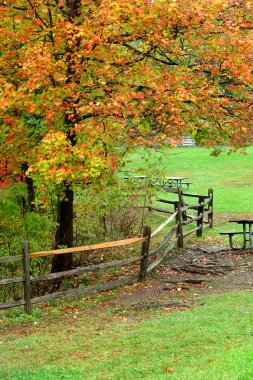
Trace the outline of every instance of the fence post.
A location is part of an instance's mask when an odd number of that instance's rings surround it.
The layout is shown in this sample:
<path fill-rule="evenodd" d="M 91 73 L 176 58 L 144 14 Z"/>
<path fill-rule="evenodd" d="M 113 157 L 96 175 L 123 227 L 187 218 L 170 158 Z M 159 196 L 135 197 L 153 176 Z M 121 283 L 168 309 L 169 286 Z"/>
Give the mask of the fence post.
<path fill-rule="evenodd" d="M 177 201 L 179 202 L 175 202 L 174 207 L 175 207 L 175 211 L 178 211 L 176 219 L 178 225 L 177 228 L 176 232 L 177 234 L 177 244 L 178 248 L 183 248 L 183 234 L 182 219 L 181 202 Z"/>
<path fill-rule="evenodd" d="M 177 190 L 180 206 L 181 208 L 184 207 L 185 203 L 184 201 L 183 192 L 181 187 L 180 186 Z M 187 219 L 186 211 L 185 211 L 181 213 L 182 217 L 183 222 L 184 221 L 188 220 Z"/>
<path fill-rule="evenodd" d="M 21 245 L 22 263 L 23 275 L 24 279 L 23 283 L 24 291 L 24 298 L 25 300 L 24 309 L 27 314 L 31 314 L 32 313 L 31 302 L 31 292 L 30 273 L 30 269 L 29 250 L 29 246 L 28 241 L 24 240 L 22 240 Z"/>
<path fill-rule="evenodd" d="M 209 213 L 208 216 L 208 223 L 210 224 L 210 228 L 214 227 L 213 226 L 213 189 L 208 189 L 208 195 L 209 199 L 211 196 L 211 201 L 208 205 L 208 211 L 212 210 L 211 211 L 210 215 Z"/>
<path fill-rule="evenodd" d="M 197 237 L 201 237 L 202 235 L 204 220 L 204 211 L 205 207 L 204 203 L 205 201 L 205 197 L 201 196 L 199 198 L 199 203 L 202 203 L 202 205 L 198 207 L 198 216 L 202 216 L 201 217 L 198 221 L 197 219 L 197 227 L 201 226 L 201 229 L 199 229 L 196 231 L 196 235 Z"/>
<path fill-rule="evenodd" d="M 142 247 L 141 252 L 142 258 L 140 264 L 140 281 L 145 281 L 147 274 L 148 260 L 149 248 L 151 233 L 151 228 L 147 226 L 145 226 L 143 230 L 143 237 L 146 237 L 146 240 L 142 243 Z"/>

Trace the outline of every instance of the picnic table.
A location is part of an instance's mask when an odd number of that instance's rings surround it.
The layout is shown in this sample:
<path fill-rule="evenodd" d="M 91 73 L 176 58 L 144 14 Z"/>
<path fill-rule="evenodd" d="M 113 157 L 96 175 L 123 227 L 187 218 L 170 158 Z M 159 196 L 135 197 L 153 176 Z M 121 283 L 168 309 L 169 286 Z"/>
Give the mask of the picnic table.
<path fill-rule="evenodd" d="M 126 175 L 123 177 L 125 180 L 129 180 L 135 183 L 140 183 L 144 181 L 145 181 L 151 185 L 157 185 L 161 187 L 168 186 L 166 187 L 173 188 L 177 188 L 182 186 L 183 185 L 187 185 L 187 189 L 191 183 L 192 182 L 184 181 L 188 178 L 186 177 L 176 177 L 168 176 L 163 179 L 156 177 L 151 178 L 147 175 Z"/>
<path fill-rule="evenodd" d="M 220 232 L 222 233 L 219 234 L 224 235 L 228 235 L 230 247 L 234 250 L 243 249 L 245 249 L 247 245 L 247 242 L 249 242 L 250 248 L 253 248 L 252 230 L 253 220 L 253 219 L 237 219 L 235 220 L 229 220 L 230 223 L 236 223 L 242 226 L 242 231 Z M 235 235 L 242 235 L 243 239 L 243 242 L 241 247 L 235 247 L 233 243 L 233 236 Z"/>
<path fill-rule="evenodd" d="M 131 175 L 129 176 L 124 176 L 125 181 L 126 180 L 130 180 L 133 183 L 137 183 L 137 184 L 145 180 L 148 180 L 149 178 L 149 176 L 145 175 Z"/>
<path fill-rule="evenodd" d="M 164 178 L 166 178 L 166 181 L 169 187 L 174 187 L 179 188 L 177 187 L 182 187 L 182 185 L 187 185 L 187 188 L 189 188 L 189 186 L 191 183 L 192 182 L 184 181 L 188 178 L 186 177 L 173 177 L 169 176 Z"/>

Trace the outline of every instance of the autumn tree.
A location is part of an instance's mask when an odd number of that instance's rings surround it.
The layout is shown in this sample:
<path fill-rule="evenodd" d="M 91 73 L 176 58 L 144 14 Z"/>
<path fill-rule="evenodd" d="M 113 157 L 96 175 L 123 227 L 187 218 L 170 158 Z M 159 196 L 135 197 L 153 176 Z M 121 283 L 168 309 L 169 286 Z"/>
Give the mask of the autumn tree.
<path fill-rule="evenodd" d="M 117 0 L 47 0 L 7 0 L 0 3 L 1 18 L 0 87 L 1 91 L 0 112 L 1 130 L 0 134 L 1 170 L 0 175 L 3 179 L 10 175 L 20 178 L 21 167 L 27 167 L 26 176 L 36 181 L 41 197 L 46 199 L 48 187 L 58 196 L 58 226 L 54 245 L 73 245 L 73 207 L 74 187 L 77 180 L 90 183 L 110 176 L 117 168 L 122 150 L 136 143 L 152 144 L 155 140 L 167 138 L 171 143 L 184 132 L 199 136 L 199 141 L 208 146 L 220 144 L 243 147 L 252 141 L 252 108 L 253 8 L 250 1 L 242 0 L 183 0 L 131 0 L 124 2 Z M 71 262 L 61 256 L 54 263 L 53 270 L 67 269 Z"/>
<path fill-rule="evenodd" d="M 159 2 L 157 27 L 149 43 L 149 50 L 145 53 L 155 61 L 157 70 L 161 73 L 157 82 L 159 90 L 155 95 L 155 102 L 159 101 L 159 106 L 151 107 L 150 112 L 156 113 L 156 120 L 167 125 L 169 129 L 188 130 L 194 135 L 199 131 L 198 141 L 206 146 L 229 145 L 233 148 L 244 147 L 252 142 L 252 119 L 253 27 L 253 5 L 251 1 L 240 1 L 165 1 Z"/>
<path fill-rule="evenodd" d="M 132 116 L 136 118 L 135 104 L 138 99 L 138 84 L 129 85 L 128 67 L 133 65 L 135 60 L 123 43 L 139 39 L 133 31 L 129 37 L 120 27 L 121 23 L 129 24 L 129 15 L 137 20 L 140 9 L 147 11 L 149 7 L 143 3 L 134 2 L 122 8 L 117 2 L 75 1 L 70 0 L 62 2 L 28 1 L 8 1 L 2 4 L 1 11 L 3 16 L 1 22 L 3 36 L 1 53 L 1 78 L 2 100 L 1 113 L 3 129 L 2 133 L 3 141 L 2 150 L 5 154 L 5 173 L 19 174 L 21 165 L 29 167 L 27 174 L 36 180 L 40 191 L 46 193 L 47 188 L 52 186 L 58 197 L 58 227 L 55 240 L 55 247 L 62 245 L 71 246 L 73 241 L 73 188 L 76 181 L 91 182 L 99 178 L 108 176 L 116 169 L 119 147 L 131 138 L 126 119 Z M 69 256 L 57 258 L 53 270 L 62 270 L 70 265 Z M 140 65 L 141 60 L 137 59 L 135 64 Z"/>

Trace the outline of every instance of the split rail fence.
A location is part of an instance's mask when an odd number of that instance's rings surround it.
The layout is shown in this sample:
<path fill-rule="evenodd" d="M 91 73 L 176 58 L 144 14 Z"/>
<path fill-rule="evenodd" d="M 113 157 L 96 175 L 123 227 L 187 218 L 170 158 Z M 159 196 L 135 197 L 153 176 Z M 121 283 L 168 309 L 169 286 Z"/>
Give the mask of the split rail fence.
<path fill-rule="evenodd" d="M 11 284 L 23 283 L 23 288 L 24 298 L 16 301 L 3 303 L 0 304 L 0 310 L 21 306 L 23 305 L 26 313 L 30 314 L 32 309 L 33 304 L 59 299 L 69 296 L 77 296 L 97 291 L 103 291 L 112 289 L 119 286 L 128 284 L 138 281 L 144 281 L 148 273 L 158 266 L 175 247 L 182 248 L 183 246 L 185 237 L 195 232 L 197 236 L 201 236 L 204 228 L 213 227 L 213 191 L 208 189 L 208 195 L 200 195 L 183 193 L 182 189 L 178 189 L 178 201 L 171 201 L 164 199 L 158 199 L 158 202 L 172 207 L 172 209 L 148 206 L 149 210 L 171 215 L 152 233 L 150 227 L 144 227 L 142 237 L 139 237 L 116 241 L 108 242 L 80 247 L 67 248 L 49 251 L 44 251 L 29 253 L 29 245 L 28 241 L 22 241 L 21 246 L 21 255 L 4 257 L 0 258 L 0 264 L 11 263 L 17 261 L 22 262 L 22 276 L 5 279 L 0 280 L 0 286 Z M 141 252 L 133 257 L 82 267 L 62 272 L 49 274 L 35 277 L 30 275 L 30 262 L 34 259 L 51 255 L 66 254 L 106 249 L 137 244 L 141 244 Z M 111 268 L 122 268 L 123 266 L 135 264 L 135 269 L 138 262 L 138 273 L 122 277 L 117 280 L 111 281 L 101 284 L 60 291 L 32 298 L 31 286 L 33 282 L 56 280 L 62 278 L 67 278 L 80 275 L 86 273 L 92 273 Z M 185 202 L 186 197 L 191 198 L 197 198 L 197 202 L 193 204 L 189 204 Z M 158 236 L 166 227 L 169 229 L 159 242 Z M 188 226 L 195 223 L 194 227 L 190 229 Z M 154 242 L 155 247 L 150 246 Z"/>

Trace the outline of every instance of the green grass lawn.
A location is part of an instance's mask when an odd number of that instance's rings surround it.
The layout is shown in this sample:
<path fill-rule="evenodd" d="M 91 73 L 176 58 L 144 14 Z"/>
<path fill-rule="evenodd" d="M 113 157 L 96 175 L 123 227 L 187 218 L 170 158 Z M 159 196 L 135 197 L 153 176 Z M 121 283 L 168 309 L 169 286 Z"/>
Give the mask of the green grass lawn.
<path fill-rule="evenodd" d="M 82 313 L 80 307 L 78 314 L 74 308 L 62 310 L 62 315 L 56 316 L 54 321 L 45 319 L 33 320 L 32 325 L 24 324 L 21 330 L 17 327 L 1 338 L 0 350 L 1 354 L 0 373 L 3 380 L 22 380 L 99 379 L 110 379 L 123 380 L 136 379 L 219 380 L 249 380 L 253 378 L 253 309 L 252 292 L 247 291 L 208 296 L 200 301 L 200 305 L 183 311 L 167 312 L 155 312 L 149 316 L 134 312 L 123 315 L 100 310 L 100 313 Z"/>
<path fill-rule="evenodd" d="M 252 200 L 253 196 L 253 147 L 249 148 L 245 154 L 238 153 L 228 155 L 226 151 L 222 153 L 217 157 L 211 156 L 211 151 L 203 148 L 195 147 L 190 147 L 186 148 L 178 147 L 165 150 L 152 151 L 147 149 L 143 150 L 136 150 L 127 157 L 124 169 L 136 172 L 168 176 L 180 176 L 187 177 L 189 181 L 193 183 L 190 187 L 190 192 L 206 194 L 209 187 L 214 189 L 214 203 L 215 213 L 240 213 L 253 212 L 253 204 Z"/>
<path fill-rule="evenodd" d="M 253 310 L 252 291 L 236 292 L 212 295 L 199 300 L 192 309 L 177 311 L 165 310 L 146 312 L 129 311 L 123 314 L 104 308 L 98 303 L 91 304 L 92 297 L 108 297 L 106 292 L 91 297 L 59 301 L 53 306 L 48 305 L 35 307 L 31 317 L 24 315 L 20 308 L 0 313 L 0 380 L 60 380 L 64 379 L 77 380 L 85 379 L 98 380 L 172 379 L 181 380 L 253 380 Z M 134 150 L 124 169 L 151 175 L 186 176 L 192 184 L 189 192 L 207 194 L 207 188 L 214 188 L 214 211 L 220 220 L 213 230 L 208 229 L 204 230 L 204 239 L 210 238 L 212 243 L 226 227 L 227 217 L 253 213 L 251 198 L 253 187 L 252 169 L 253 161 L 253 148 L 248 149 L 248 155 L 237 154 L 229 155 L 223 153 L 217 157 L 210 156 L 210 151 L 200 148 L 174 148 L 164 151 Z M 195 239 L 192 234 L 188 239 Z"/>

